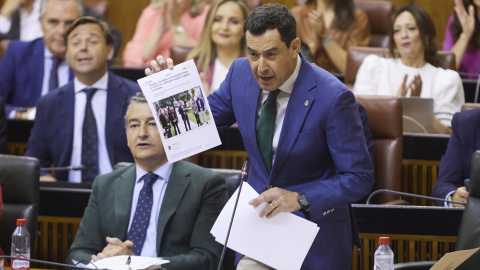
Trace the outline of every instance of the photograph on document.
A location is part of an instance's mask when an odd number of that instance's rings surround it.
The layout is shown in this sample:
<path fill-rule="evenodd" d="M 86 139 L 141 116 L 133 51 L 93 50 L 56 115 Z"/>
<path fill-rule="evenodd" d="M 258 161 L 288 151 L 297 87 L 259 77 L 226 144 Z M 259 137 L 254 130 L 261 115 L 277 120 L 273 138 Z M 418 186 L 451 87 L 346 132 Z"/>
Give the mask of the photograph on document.
<path fill-rule="evenodd" d="M 199 74 L 193 61 L 189 61 L 176 65 L 173 70 L 167 69 L 138 80 L 138 82 L 145 96 L 149 103 L 160 133 L 167 157 L 169 162 L 172 163 L 207 150 L 221 144 L 220 138 L 205 94 Z"/>

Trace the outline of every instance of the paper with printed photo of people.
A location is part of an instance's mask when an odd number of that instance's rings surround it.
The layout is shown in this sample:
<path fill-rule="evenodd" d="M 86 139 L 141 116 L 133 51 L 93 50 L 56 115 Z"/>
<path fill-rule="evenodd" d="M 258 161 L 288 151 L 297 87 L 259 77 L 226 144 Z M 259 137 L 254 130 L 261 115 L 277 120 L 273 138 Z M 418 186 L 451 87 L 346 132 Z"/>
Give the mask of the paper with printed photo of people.
<path fill-rule="evenodd" d="M 169 163 L 172 163 L 212 148 L 221 144 L 220 138 L 203 89 L 201 80 L 193 60 L 186 62 L 176 65 L 173 70 L 165 70 L 160 72 L 138 80 L 140 86 L 150 105 L 152 112 L 155 117 Z"/>

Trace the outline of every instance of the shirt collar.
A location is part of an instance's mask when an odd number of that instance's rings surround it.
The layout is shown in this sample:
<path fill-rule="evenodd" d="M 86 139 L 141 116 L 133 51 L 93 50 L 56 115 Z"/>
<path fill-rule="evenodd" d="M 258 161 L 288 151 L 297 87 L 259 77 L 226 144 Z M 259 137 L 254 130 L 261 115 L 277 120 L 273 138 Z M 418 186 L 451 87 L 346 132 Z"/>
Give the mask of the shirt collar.
<path fill-rule="evenodd" d="M 168 162 L 167 162 L 161 166 L 154 171 L 153 172 L 168 183 L 173 167 L 173 165 Z M 136 183 L 139 183 L 140 179 L 146 174 L 149 173 L 143 169 L 137 164 L 136 165 Z"/>
<path fill-rule="evenodd" d="M 44 48 L 44 55 L 45 59 L 52 59 L 53 57 L 53 55 L 45 45 Z"/>
<path fill-rule="evenodd" d="M 299 74 L 299 72 L 302 62 L 301 58 L 297 53 L 297 62 L 296 67 L 294 71 L 290 77 L 284 82 L 284 84 L 279 87 L 280 90 L 287 93 L 291 94 L 292 91 L 296 80 Z"/>
<path fill-rule="evenodd" d="M 74 79 L 74 85 L 75 93 L 77 93 L 87 88 L 95 88 L 99 90 L 107 90 L 108 82 L 108 70 L 99 80 L 92 85 L 90 86 L 88 86 L 80 82 L 77 78 L 76 76 Z"/>

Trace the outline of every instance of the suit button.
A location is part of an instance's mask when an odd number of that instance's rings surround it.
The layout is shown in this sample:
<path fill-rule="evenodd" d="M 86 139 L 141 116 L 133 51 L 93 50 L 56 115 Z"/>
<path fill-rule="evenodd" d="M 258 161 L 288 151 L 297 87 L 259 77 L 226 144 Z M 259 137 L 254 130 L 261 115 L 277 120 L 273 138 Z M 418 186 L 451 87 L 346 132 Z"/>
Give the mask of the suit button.
<path fill-rule="evenodd" d="M 332 208 L 331 211 L 332 213 L 334 210 L 334 208 Z"/>
<path fill-rule="evenodd" d="M 324 217 L 326 214 L 326 212 L 323 212 Z"/>
<path fill-rule="evenodd" d="M 327 214 L 329 214 L 331 210 L 327 210 Z"/>
<path fill-rule="evenodd" d="M 268 185 L 267 188 L 267 190 L 269 190 L 273 188 L 273 186 L 272 185 Z"/>

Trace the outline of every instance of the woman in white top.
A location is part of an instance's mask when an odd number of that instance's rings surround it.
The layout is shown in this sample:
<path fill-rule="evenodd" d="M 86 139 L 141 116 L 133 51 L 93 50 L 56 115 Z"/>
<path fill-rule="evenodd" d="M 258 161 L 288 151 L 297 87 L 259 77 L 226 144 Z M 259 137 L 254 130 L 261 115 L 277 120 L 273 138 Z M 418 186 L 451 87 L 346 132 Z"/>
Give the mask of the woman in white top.
<path fill-rule="evenodd" d="M 220 84 L 225 78 L 229 68 L 235 59 L 246 56 L 245 44 L 242 40 L 243 34 L 243 27 L 245 19 L 249 12 L 246 2 L 243 0 L 215 0 L 212 4 L 207 16 L 204 30 L 197 44 L 188 55 L 186 59 L 194 59 L 200 72 L 207 95 L 219 88 Z"/>
<path fill-rule="evenodd" d="M 462 80 L 456 71 L 439 68 L 434 66 L 438 64 L 435 37 L 436 32 L 431 18 L 423 8 L 417 5 L 410 5 L 397 10 L 392 20 L 392 30 L 390 36 L 389 47 L 390 55 L 394 58 L 383 58 L 373 55 L 366 57 L 357 74 L 356 80 L 353 91 L 357 95 L 417 96 L 434 99 L 434 109 L 435 115 L 434 126 L 438 133 L 451 133 L 451 120 L 454 113 L 460 111 L 462 105 L 465 101 Z M 396 57 L 395 50 L 397 50 L 399 57 Z"/>

